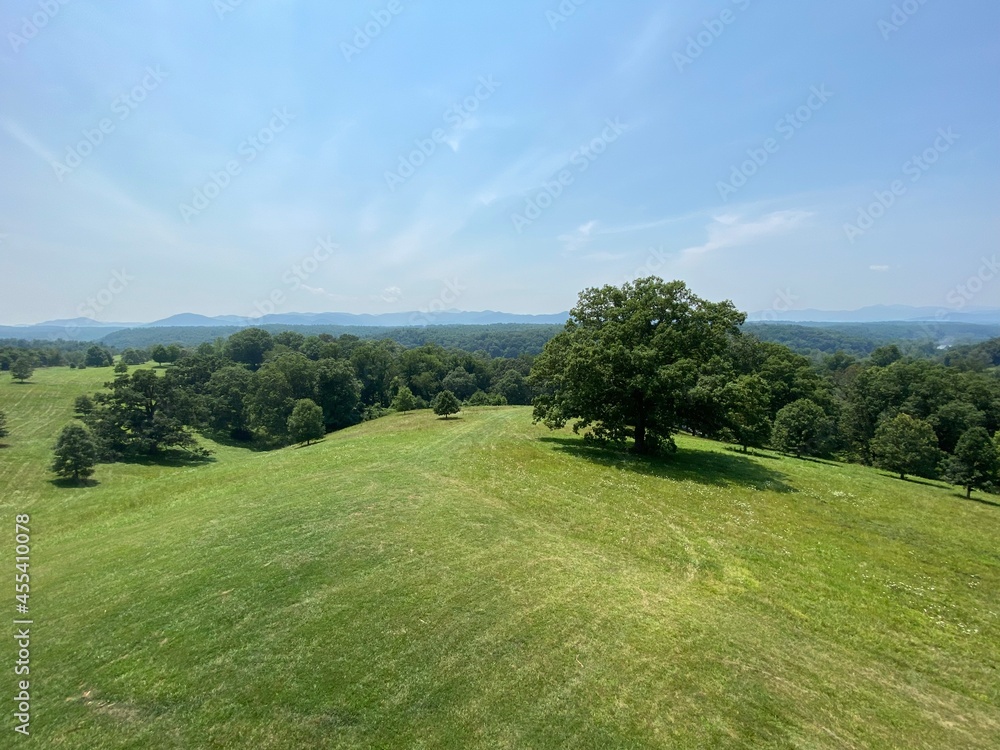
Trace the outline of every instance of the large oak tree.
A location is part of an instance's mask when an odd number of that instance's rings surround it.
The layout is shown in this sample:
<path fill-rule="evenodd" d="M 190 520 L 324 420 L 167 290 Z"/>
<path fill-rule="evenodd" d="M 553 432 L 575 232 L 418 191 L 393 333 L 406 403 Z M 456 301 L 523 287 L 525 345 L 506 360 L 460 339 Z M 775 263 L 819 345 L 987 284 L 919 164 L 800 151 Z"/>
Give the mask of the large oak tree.
<path fill-rule="evenodd" d="M 700 371 L 714 355 L 724 352 L 746 318 L 730 301 L 712 303 L 693 294 L 683 282 L 647 277 L 618 287 L 608 286 L 583 290 L 563 331 L 549 342 L 536 362 L 530 379 L 542 394 L 535 401 L 534 419 L 556 430 L 572 420 L 574 431 L 590 427 L 590 438 L 622 444 L 631 436 L 637 453 L 651 453 L 663 446 L 673 447 L 671 434 L 689 421 L 690 393 L 698 381 Z"/>

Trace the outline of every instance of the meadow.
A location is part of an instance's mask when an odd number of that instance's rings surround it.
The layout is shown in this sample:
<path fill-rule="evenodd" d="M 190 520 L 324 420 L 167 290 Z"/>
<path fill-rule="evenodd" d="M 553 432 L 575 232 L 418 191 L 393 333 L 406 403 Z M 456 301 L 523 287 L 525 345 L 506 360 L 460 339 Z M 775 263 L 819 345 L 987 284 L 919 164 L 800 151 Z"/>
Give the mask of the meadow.
<path fill-rule="evenodd" d="M 443 421 L 427 411 L 396 414 L 330 434 L 321 443 L 263 453 L 212 443 L 213 461 L 201 464 L 122 463 L 98 466 L 92 486 L 65 486 L 48 471 L 54 438 L 72 418 L 73 399 L 111 379 L 110 369 L 47 368 L 22 385 L 0 376 L 0 410 L 7 412 L 11 436 L 0 440 L 0 558 L 8 565 L 9 609 L 13 619 L 14 516 L 31 514 L 32 742 L 44 748 L 627 748 L 994 748 L 1000 746 L 1000 512 L 995 495 L 969 500 L 939 481 L 903 481 L 868 467 L 786 457 L 765 450 L 746 456 L 723 444 L 679 435 L 677 455 L 652 460 L 592 447 L 570 431 L 552 432 L 531 422 L 531 407 L 482 407 Z M 6 694 L 14 695 L 14 645 L 0 649 Z"/>

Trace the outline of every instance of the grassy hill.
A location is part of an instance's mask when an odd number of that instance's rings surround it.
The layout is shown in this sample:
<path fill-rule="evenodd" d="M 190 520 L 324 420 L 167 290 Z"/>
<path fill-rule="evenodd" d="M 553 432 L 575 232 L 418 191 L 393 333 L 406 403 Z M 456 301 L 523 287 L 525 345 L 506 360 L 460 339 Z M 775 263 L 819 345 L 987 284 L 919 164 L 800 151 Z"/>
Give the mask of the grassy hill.
<path fill-rule="evenodd" d="M 261 454 L 216 445 L 216 462 L 201 466 L 100 465 L 94 488 L 59 488 L 46 470 L 54 437 L 71 416 L 73 397 L 97 389 L 110 370 L 39 370 L 27 385 L 0 378 L 0 409 L 8 412 L 12 434 L 0 450 L 1 553 L 12 568 L 14 514 L 32 514 L 32 739 L 36 747 L 89 748 L 233 747 L 668 748 L 994 748 L 1000 745 L 1000 506 L 966 500 L 944 484 L 904 482 L 863 467 L 767 456 L 745 457 L 717 443 L 681 437 L 675 458 L 653 462 L 587 448 L 578 437 L 531 425 L 529 408 L 467 410 L 460 419 L 440 420 L 425 412 L 391 416 L 331 435 L 316 445 Z M 13 694 L 13 644 L 2 648 L 5 693 Z"/>

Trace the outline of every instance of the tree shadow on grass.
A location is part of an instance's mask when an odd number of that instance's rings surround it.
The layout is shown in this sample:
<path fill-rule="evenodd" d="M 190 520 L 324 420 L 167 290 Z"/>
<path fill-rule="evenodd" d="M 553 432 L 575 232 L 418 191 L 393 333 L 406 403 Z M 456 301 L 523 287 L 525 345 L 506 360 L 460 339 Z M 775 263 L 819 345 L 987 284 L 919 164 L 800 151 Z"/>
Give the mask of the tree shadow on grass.
<path fill-rule="evenodd" d="M 898 473 L 894 473 L 886 471 L 883 471 L 878 473 L 881 476 L 899 481 L 940 489 L 948 487 L 942 485 L 942 483 L 929 480 L 911 475 L 907 475 L 905 478 L 901 479 Z"/>
<path fill-rule="evenodd" d="M 556 444 L 557 450 L 604 466 L 630 470 L 645 475 L 681 481 L 687 480 L 703 484 L 721 487 L 736 486 L 760 490 L 765 489 L 781 493 L 793 493 L 798 491 L 786 483 L 784 474 L 761 465 L 746 457 L 688 447 L 666 456 L 639 456 L 622 450 L 586 442 L 581 438 L 551 437 L 540 437 L 540 441 Z"/>
<path fill-rule="evenodd" d="M 100 482 L 94 479 L 85 479 L 75 480 L 71 478 L 50 479 L 50 484 L 59 488 L 69 489 L 90 488 L 98 486 Z"/>
<path fill-rule="evenodd" d="M 145 466 L 178 467 L 190 467 L 217 462 L 215 456 L 197 456 L 181 451 L 169 451 L 161 454 L 149 455 L 126 456 L 118 459 L 116 463 Z"/>
<path fill-rule="evenodd" d="M 974 495 L 968 499 L 963 493 L 956 493 L 954 496 L 962 499 L 963 500 L 971 501 L 985 505 L 1000 508 L 1000 502 L 982 497 L 978 497 Z"/>
<path fill-rule="evenodd" d="M 233 437 L 226 432 L 220 432 L 209 430 L 204 430 L 200 434 L 204 437 L 220 445 L 227 447 L 245 450 L 252 452 L 265 452 L 273 449 L 276 446 L 268 446 L 257 440 L 245 440 Z"/>
<path fill-rule="evenodd" d="M 293 444 L 290 446 L 293 450 L 297 450 L 306 448 L 318 445 L 324 442 L 323 438 L 311 440 L 309 443 L 304 442 Z"/>
<path fill-rule="evenodd" d="M 752 448 L 748 451 L 743 451 L 739 446 L 727 446 L 723 449 L 729 452 L 744 457 L 749 457 L 766 459 L 771 460 L 782 460 L 782 456 L 769 454 L 762 452 L 762 449 L 756 449 Z"/>
<path fill-rule="evenodd" d="M 841 465 L 838 462 L 831 460 L 813 456 L 803 455 L 796 456 L 796 455 L 789 453 L 784 455 L 783 457 L 799 461 L 814 463 L 834 467 Z"/>

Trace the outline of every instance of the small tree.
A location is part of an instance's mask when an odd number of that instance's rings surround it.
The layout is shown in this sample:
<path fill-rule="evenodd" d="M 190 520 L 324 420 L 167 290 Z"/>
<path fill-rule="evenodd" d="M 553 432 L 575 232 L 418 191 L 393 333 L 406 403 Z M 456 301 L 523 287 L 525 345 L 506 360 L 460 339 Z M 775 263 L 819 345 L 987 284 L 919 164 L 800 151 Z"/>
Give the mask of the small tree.
<path fill-rule="evenodd" d="M 458 413 L 461 409 L 461 405 L 456 395 L 447 389 L 438 393 L 434 398 L 431 405 L 434 413 L 447 419 L 452 414 Z"/>
<path fill-rule="evenodd" d="M 942 454 L 938 447 L 938 439 L 932 426 L 926 421 L 914 418 L 907 414 L 900 414 L 893 419 L 884 422 L 877 428 L 871 447 L 876 466 L 899 474 L 900 479 L 905 479 L 907 474 L 914 474 L 920 476 L 933 476 Z"/>
<path fill-rule="evenodd" d="M 775 447 L 781 450 L 793 453 L 799 458 L 804 454 L 815 455 L 823 452 L 827 443 L 830 432 L 830 422 L 820 406 L 811 400 L 802 398 L 790 403 L 777 412 L 773 426 L 772 441 Z"/>
<path fill-rule="evenodd" d="M 150 357 L 160 366 L 169 359 L 170 356 L 166 347 L 162 344 L 156 344 L 149 350 Z"/>
<path fill-rule="evenodd" d="M 123 375 L 128 373 L 128 365 L 123 361 L 119 361 L 114 368 L 114 372 L 119 375 Z"/>
<path fill-rule="evenodd" d="M 7 426 L 7 417 L 4 412 L 0 411 L 0 439 L 9 435 L 9 430 Z"/>
<path fill-rule="evenodd" d="M 74 402 L 74 411 L 76 415 L 81 418 L 85 417 L 92 413 L 94 408 L 94 401 L 87 395 L 79 395 Z"/>
<path fill-rule="evenodd" d="M 143 365 L 149 358 L 146 352 L 135 348 L 127 348 L 122 354 L 121 361 L 128 365 Z"/>
<path fill-rule="evenodd" d="M 395 411 L 404 413 L 415 409 L 417 405 L 416 398 L 408 386 L 404 385 L 399 388 L 391 406 Z"/>
<path fill-rule="evenodd" d="M 304 441 L 306 445 L 310 445 L 312 441 L 321 439 L 325 435 L 323 411 L 312 399 L 301 399 L 296 401 L 291 414 L 288 419 L 288 432 L 293 441 L 299 443 Z"/>
<path fill-rule="evenodd" d="M 51 469 L 60 477 L 72 478 L 77 481 L 93 474 L 98 455 L 97 447 L 89 432 L 81 425 L 72 424 L 65 427 L 59 437 L 54 447 L 55 457 Z"/>
<path fill-rule="evenodd" d="M 1000 458 L 997 447 L 984 427 L 976 427 L 965 432 L 959 440 L 954 454 L 945 462 L 945 477 L 947 481 L 966 488 L 966 497 L 970 499 L 973 489 L 987 489 L 1000 480 Z"/>
<path fill-rule="evenodd" d="M 725 408 L 725 423 L 735 442 L 740 445 L 744 453 L 748 452 L 749 447 L 763 447 L 771 436 L 772 427 L 769 417 L 769 408 L 770 396 L 767 384 L 759 375 L 742 375 L 722 388 L 722 398 Z"/>
<path fill-rule="evenodd" d="M 112 366 L 114 363 L 110 352 L 96 345 L 92 345 L 87 351 L 84 358 L 84 364 L 91 367 L 99 367 Z"/>
<path fill-rule="evenodd" d="M 28 357 L 22 355 L 15 359 L 10 368 L 12 377 L 22 382 L 22 383 L 31 377 L 34 371 L 34 365 Z"/>

